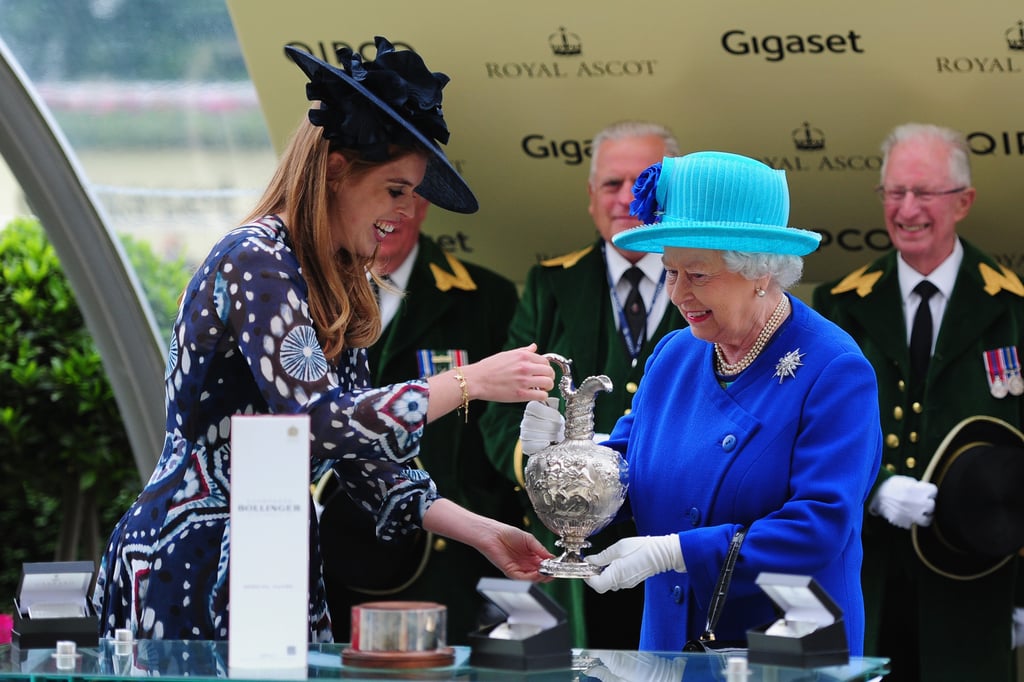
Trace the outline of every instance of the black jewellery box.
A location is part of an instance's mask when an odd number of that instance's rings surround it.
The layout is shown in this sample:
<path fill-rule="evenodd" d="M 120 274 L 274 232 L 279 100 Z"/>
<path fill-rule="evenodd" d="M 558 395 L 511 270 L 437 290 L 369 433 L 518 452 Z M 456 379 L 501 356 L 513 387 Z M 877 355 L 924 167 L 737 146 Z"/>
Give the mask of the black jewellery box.
<path fill-rule="evenodd" d="M 12 645 L 21 649 L 42 648 L 55 648 L 58 641 L 72 641 L 81 646 L 97 646 L 99 642 L 98 631 L 98 619 L 88 599 L 88 592 L 93 580 L 95 567 L 92 561 L 72 561 L 66 562 L 24 563 L 17 595 L 14 601 L 14 619 L 12 631 Z"/>
<path fill-rule="evenodd" d="M 520 671 L 532 671 L 571 668 L 572 660 L 570 631 L 565 611 L 535 584 L 525 581 L 484 577 L 478 581 L 477 591 L 499 608 L 506 616 L 506 620 L 469 634 L 471 649 L 470 666 Z"/>
<path fill-rule="evenodd" d="M 761 573 L 755 581 L 785 615 L 773 623 L 748 631 L 748 662 L 754 663 L 803 668 L 849 664 L 849 650 L 842 610 L 812 577 L 773 573 Z"/>

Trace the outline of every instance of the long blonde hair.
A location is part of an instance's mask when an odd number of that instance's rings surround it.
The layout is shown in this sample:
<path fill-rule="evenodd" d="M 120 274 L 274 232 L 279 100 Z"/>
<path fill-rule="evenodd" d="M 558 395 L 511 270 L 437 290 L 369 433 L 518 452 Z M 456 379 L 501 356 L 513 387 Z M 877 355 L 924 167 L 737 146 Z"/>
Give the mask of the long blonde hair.
<path fill-rule="evenodd" d="M 343 248 L 333 249 L 330 231 L 329 207 L 333 183 L 364 173 L 379 163 L 367 161 L 351 150 L 339 150 L 347 159 L 342 177 L 328 178 L 329 143 L 323 139 L 321 128 L 314 126 L 304 117 L 291 139 L 268 186 L 248 217 L 247 222 L 268 214 L 286 212 L 291 222 L 286 227 L 309 290 L 308 297 L 311 315 L 326 357 L 333 360 L 346 348 L 371 346 L 382 334 L 380 312 L 366 274 L 371 268 L 373 257 L 361 257 Z"/>

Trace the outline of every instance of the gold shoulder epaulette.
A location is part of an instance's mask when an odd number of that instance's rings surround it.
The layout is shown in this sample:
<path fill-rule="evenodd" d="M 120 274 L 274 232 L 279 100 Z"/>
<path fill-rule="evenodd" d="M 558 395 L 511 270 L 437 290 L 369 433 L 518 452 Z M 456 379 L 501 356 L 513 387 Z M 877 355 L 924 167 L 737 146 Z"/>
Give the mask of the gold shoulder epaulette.
<path fill-rule="evenodd" d="M 431 263 L 430 268 L 435 280 L 436 287 L 441 291 L 445 292 L 453 288 L 469 291 L 477 290 L 477 286 L 466 269 L 458 259 L 451 255 L 446 253 L 445 255 L 452 273 L 446 272 L 435 264 Z"/>
<path fill-rule="evenodd" d="M 1000 272 L 996 272 L 995 270 L 985 263 L 979 263 L 979 270 L 985 284 L 984 289 L 989 295 L 994 295 L 1003 289 L 1020 297 L 1024 297 L 1024 286 L 1016 274 L 999 263 Z"/>
<path fill-rule="evenodd" d="M 862 298 L 868 295 L 872 290 L 874 285 L 883 274 L 881 270 L 864 274 L 870 265 L 866 265 L 861 268 L 848 275 L 829 291 L 832 294 L 838 294 L 847 292 L 853 290 Z"/>
<path fill-rule="evenodd" d="M 569 268 L 576 264 L 580 259 L 591 251 L 594 247 L 592 245 L 583 249 L 556 257 L 542 261 L 540 264 L 545 267 L 554 267 L 559 266 L 565 268 Z"/>

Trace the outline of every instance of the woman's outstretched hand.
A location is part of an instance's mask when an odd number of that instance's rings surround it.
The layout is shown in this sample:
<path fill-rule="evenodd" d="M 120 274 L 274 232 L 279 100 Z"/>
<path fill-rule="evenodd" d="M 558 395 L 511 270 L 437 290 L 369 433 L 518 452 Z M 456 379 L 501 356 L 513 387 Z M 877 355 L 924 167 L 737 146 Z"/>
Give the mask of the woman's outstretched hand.
<path fill-rule="evenodd" d="M 550 390 L 554 387 L 554 370 L 549 360 L 536 352 L 536 343 L 530 345 L 497 353 L 464 367 L 463 371 L 467 382 L 470 398 L 499 402 L 523 402 L 546 399 Z"/>
<path fill-rule="evenodd" d="M 430 506 L 423 518 L 423 527 L 428 530 L 474 547 L 509 578 L 537 582 L 549 582 L 551 578 L 539 574 L 540 562 L 553 556 L 537 539 L 527 532 L 504 523 L 472 512 L 445 498 L 440 498 Z"/>
<path fill-rule="evenodd" d="M 496 522 L 497 527 L 494 532 L 482 537 L 477 549 L 510 579 L 526 580 L 534 582 L 549 582 L 552 578 L 539 574 L 540 562 L 553 556 L 537 539 L 527 532 L 514 527 Z"/>

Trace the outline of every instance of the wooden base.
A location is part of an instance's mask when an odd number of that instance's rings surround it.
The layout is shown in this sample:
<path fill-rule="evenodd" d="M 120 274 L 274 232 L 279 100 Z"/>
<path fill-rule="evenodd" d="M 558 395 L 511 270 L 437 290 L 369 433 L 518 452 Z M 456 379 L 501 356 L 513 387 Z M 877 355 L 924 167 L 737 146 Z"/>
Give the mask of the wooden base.
<path fill-rule="evenodd" d="M 453 665 L 455 660 L 455 650 L 451 646 L 431 651 L 399 652 L 359 651 L 349 648 L 343 649 L 341 656 L 344 665 L 353 667 L 399 669 L 443 667 Z"/>

